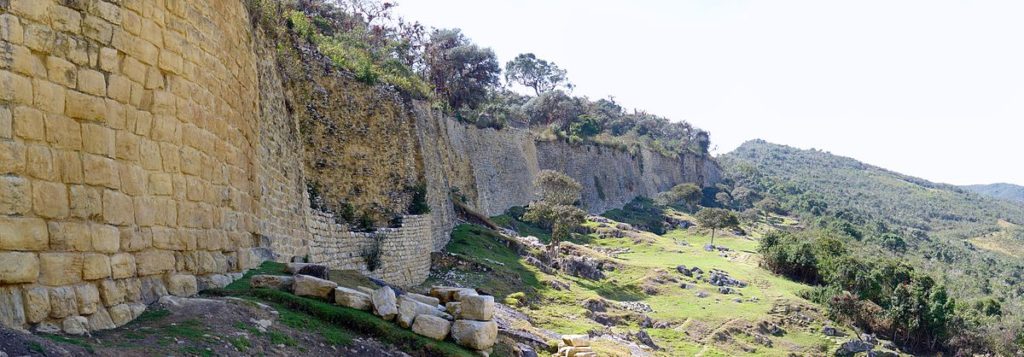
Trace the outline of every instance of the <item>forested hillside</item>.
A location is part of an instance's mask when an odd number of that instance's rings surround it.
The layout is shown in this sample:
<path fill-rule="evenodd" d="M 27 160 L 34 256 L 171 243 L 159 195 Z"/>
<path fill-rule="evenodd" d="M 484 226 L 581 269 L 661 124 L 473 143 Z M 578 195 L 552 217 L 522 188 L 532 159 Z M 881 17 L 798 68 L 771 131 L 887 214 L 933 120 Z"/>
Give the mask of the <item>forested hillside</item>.
<path fill-rule="evenodd" d="M 1005 183 L 994 183 L 996 184 L 978 185 L 974 185 L 962 186 L 966 189 L 984 195 L 1002 199 L 1024 203 L 1024 186 Z"/>
<path fill-rule="evenodd" d="M 803 150 L 756 140 L 745 143 L 734 151 L 719 158 L 728 173 L 727 181 L 715 189 L 727 195 L 705 192 L 705 197 L 720 197 L 719 203 L 740 209 L 774 210 L 802 217 L 807 229 L 801 237 L 819 244 L 824 237 L 843 242 L 857 263 L 874 269 L 874 273 L 892 276 L 894 285 L 883 284 L 864 290 L 828 281 L 841 278 L 828 273 L 849 274 L 826 265 L 834 262 L 820 257 L 821 247 L 817 246 L 819 266 L 812 267 L 813 272 L 777 270 L 833 289 L 821 301 L 836 303 L 841 290 L 851 290 L 862 299 L 889 311 L 887 316 L 898 315 L 898 288 L 917 285 L 916 273 L 900 278 L 891 272 L 878 271 L 878 265 L 896 262 L 932 280 L 955 300 L 958 320 L 994 345 L 1018 344 L 1024 262 L 1021 248 L 1024 244 L 1019 226 L 1024 222 L 1024 207 L 1006 201 L 983 196 L 959 187 L 926 181 L 818 150 Z M 768 248 L 766 260 L 771 265 L 771 252 Z"/>

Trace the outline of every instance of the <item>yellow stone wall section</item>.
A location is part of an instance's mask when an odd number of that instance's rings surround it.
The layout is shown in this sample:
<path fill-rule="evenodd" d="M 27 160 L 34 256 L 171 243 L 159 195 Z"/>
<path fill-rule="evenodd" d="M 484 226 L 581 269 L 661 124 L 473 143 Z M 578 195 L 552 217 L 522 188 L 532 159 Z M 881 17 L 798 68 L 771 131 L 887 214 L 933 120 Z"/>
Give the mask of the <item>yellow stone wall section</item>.
<path fill-rule="evenodd" d="M 253 203 L 260 171 L 254 167 L 259 99 L 257 67 L 248 15 L 241 1 L 135 0 L 108 1 L 0 0 L 0 325 L 48 331 L 100 330 L 122 325 L 140 314 L 147 304 L 166 294 L 192 295 L 201 287 L 223 285 L 260 261 L 252 250 L 257 244 L 257 207 Z"/>

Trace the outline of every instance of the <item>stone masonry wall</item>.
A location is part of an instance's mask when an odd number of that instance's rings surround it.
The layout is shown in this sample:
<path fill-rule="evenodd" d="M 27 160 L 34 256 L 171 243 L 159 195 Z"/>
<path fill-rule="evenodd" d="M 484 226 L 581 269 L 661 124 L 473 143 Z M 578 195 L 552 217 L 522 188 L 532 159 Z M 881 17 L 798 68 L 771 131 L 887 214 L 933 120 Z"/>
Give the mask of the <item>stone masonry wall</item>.
<path fill-rule="evenodd" d="M 348 227 L 335 223 L 333 215 L 311 210 L 309 217 L 313 240 L 310 249 L 310 261 L 328 266 L 333 269 L 356 270 L 373 277 L 401 286 L 414 285 L 425 281 L 430 267 L 430 252 L 434 250 L 431 238 L 432 220 L 431 215 L 403 215 L 401 225 L 396 228 L 380 228 L 373 232 L 352 232 Z M 375 246 L 379 247 L 379 266 L 372 271 L 367 268 L 366 254 Z"/>
<path fill-rule="evenodd" d="M 129 0 L 110 1 L 0 0 L 0 317 L 2 325 L 77 333 L 123 325 L 163 294 L 190 295 L 205 285 L 224 285 L 242 271 L 259 263 L 251 248 L 256 244 L 254 198 L 261 192 L 254 184 L 256 159 L 257 75 L 247 14 L 240 1 Z"/>

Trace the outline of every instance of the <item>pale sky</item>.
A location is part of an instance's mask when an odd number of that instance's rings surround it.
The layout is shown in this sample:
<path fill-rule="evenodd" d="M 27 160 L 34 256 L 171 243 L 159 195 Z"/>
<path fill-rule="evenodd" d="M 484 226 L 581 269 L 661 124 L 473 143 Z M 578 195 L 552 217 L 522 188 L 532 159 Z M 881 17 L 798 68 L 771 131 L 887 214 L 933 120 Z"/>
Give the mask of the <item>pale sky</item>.
<path fill-rule="evenodd" d="M 710 132 L 717 153 L 726 153 L 748 139 L 758 138 L 802 148 L 817 148 L 932 181 L 960 184 L 1003 182 L 1024 184 L 1024 99 L 1024 1 L 709 1 L 399 0 L 398 14 L 433 27 L 459 27 L 476 43 L 494 49 L 502 65 L 519 53 L 532 52 L 565 68 L 577 88 L 573 93 L 597 99 L 611 95 L 626 108 L 638 108 L 676 120 L 685 120 Z"/>

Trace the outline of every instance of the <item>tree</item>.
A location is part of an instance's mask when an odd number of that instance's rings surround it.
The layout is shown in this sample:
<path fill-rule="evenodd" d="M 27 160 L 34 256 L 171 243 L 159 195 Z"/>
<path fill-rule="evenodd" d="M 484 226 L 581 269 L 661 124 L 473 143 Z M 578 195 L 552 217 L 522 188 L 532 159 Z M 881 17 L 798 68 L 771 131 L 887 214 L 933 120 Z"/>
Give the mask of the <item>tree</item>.
<path fill-rule="evenodd" d="M 770 213 L 778 213 L 781 209 L 781 205 L 775 199 L 771 198 L 766 198 L 762 200 L 755 203 L 755 208 L 762 212 L 766 223 L 770 223 L 769 216 Z"/>
<path fill-rule="evenodd" d="M 723 191 L 719 191 L 719 192 L 715 194 L 715 199 L 716 203 L 720 205 L 722 207 L 728 207 L 730 206 L 732 202 L 732 198 L 731 197 L 727 192 Z"/>
<path fill-rule="evenodd" d="M 568 80 L 566 74 L 566 70 L 560 68 L 554 63 L 538 58 L 532 53 L 520 54 L 511 61 L 508 62 L 505 67 L 505 77 L 507 82 L 512 83 L 518 83 L 531 88 L 535 90 L 535 94 L 539 95 L 542 93 L 550 91 L 562 86 L 570 90 L 574 87 Z"/>
<path fill-rule="evenodd" d="M 494 52 L 488 48 L 480 48 L 474 44 L 457 29 L 438 29 L 433 32 L 424 50 L 424 59 L 427 69 L 427 78 L 434 87 L 435 93 L 446 101 L 451 108 L 456 110 L 466 107 L 474 109 L 485 100 L 489 89 L 499 84 L 500 69 Z"/>
<path fill-rule="evenodd" d="M 703 194 L 701 188 L 695 184 L 691 183 L 685 183 L 674 186 L 668 191 L 663 193 L 659 196 L 659 200 L 664 204 L 669 205 L 677 205 L 681 203 L 685 205 L 687 210 L 691 210 L 701 201 Z"/>
<path fill-rule="evenodd" d="M 577 206 L 581 196 L 582 186 L 573 179 L 562 173 L 550 170 L 541 170 L 534 182 L 534 186 L 540 199 L 530 203 L 524 216 L 525 220 L 550 226 L 552 230 L 552 248 L 558 247 L 558 242 L 569 237 L 573 229 L 584 222 L 587 213 Z"/>
<path fill-rule="evenodd" d="M 717 208 L 704 208 L 697 213 L 695 218 L 701 226 L 712 230 L 711 245 L 714 246 L 715 233 L 717 229 L 722 229 L 732 227 L 737 227 L 739 224 L 737 217 L 729 210 Z"/>

